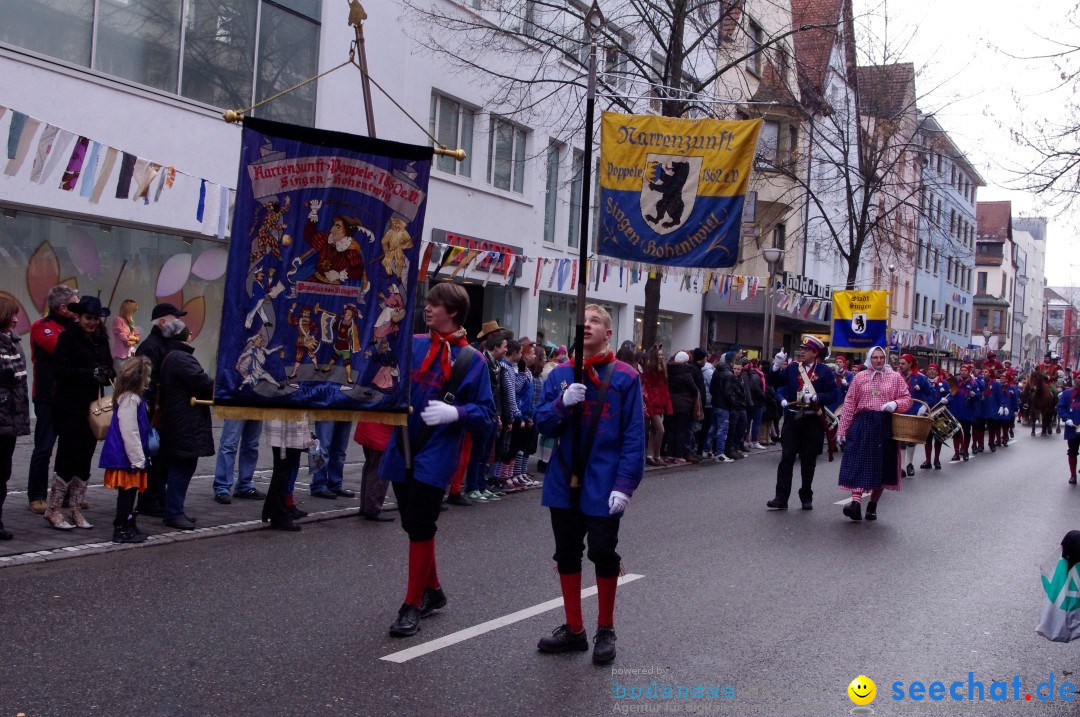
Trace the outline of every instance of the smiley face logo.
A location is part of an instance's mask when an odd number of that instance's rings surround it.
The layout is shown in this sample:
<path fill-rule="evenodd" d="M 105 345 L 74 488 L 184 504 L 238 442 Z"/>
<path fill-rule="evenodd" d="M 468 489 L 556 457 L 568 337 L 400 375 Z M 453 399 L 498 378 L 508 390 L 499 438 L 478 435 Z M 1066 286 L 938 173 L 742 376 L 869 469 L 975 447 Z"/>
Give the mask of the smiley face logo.
<path fill-rule="evenodd" d="M 849 697 L 853 703 L 860 706 L 864 706 L 870 704 L 876 698 L 876 685 L 872 680 L 864 675 L 860 675 L 851 682 L 848 687 L 848 693 Z"/>

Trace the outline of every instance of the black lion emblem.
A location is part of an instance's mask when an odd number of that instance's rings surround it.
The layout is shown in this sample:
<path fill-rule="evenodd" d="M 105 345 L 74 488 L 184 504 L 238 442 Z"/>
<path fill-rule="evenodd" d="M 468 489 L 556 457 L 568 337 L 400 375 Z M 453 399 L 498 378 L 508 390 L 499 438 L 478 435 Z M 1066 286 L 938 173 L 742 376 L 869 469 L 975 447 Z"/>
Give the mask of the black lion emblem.
<path fill-rule="evenodd" d="M 656 202 L 655 211 L 655 216 L 645 215 L 645 219 L 651 223 L 667 228 L 679 225 L 682 221 L 682 214 L 685 207 L 681 195 L 690 172 L 690 164 L 686 162 L 671 162 L 671 173 L 666 172 L 662 164 L 658 163 L 654 165 L 653 175 L 648 184 L 649 189 L 662 193 L 660 199 Z M 670 217 L 670 221 L 660 223 L 665 214 Z"/>

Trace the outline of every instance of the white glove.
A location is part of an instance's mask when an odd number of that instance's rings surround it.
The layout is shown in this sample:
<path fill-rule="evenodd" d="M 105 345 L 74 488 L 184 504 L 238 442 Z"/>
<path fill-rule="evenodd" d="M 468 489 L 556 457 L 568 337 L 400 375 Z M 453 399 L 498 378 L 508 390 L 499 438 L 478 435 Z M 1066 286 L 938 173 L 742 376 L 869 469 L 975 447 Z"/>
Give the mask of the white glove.
<path fill-rule="evenodd" d="M 785 399 L 781 399 L 780 403 L 782 407 L 782 408 L 786 408 L 788 405 L 788 401 Z"/>
<path fill-rule="evenodd" d="M 1003 416 L 1008 414 L 1007 413 L 1008 409 L 1004 407 L 1000 407 L 998 412 L 999 416 Z"/>
<path fill-rule="evenodd" d="M 947 405 L 948 403 L 948 399 L 943 397 L 938 403 L 938 405 Z"/>
<path fill-rule="evenodd" d="M 925 416 L 928 411 L 927 407 L 924 405 L 920 405 L 917 415 L 920 416 Z"/>
<path fill-rule="evenodd" d="M 628 495 L 619 491 L 612 491 L 609 497 L 609 513 L 613 515 L 624 511 L 630 502 L 631 496 Z"/>
<path fill-rule="evenodd" d="M 1075 425 L 1071 418 L 1065 421 L 1065 425 L 1070 428 L 1075 427 Z"/>
<path fill-rule="evenodd" d="M 836 439 L 837 445 L 840 446 L 844 445 L 846 442 L 846 436 L 844 435 L 838 435 Z"/>
<path fill-rule="evenodd" d="M 433 426 L 449 424 L 459 420 L 459 414 L 457 408 L 442 401 L 436 400 L 431 400 L 421 414 L 421 418 L 426 425 Z"/>
<path fill-rule="evenodd" d="M 847 386 L 848 384 L 848 380 L 845 378 L 843 378 L 841 382 L 841 383 L 843 386 Z"/>
<path fill-rule="evenodd" d="M 584 401 L 586 394 L 586 388 L 584 384 L 576 383 L 572 383 L 563 391 L 562 400 L 564 406 L 569 407 L 573 406 Z"/>
<path fill-rule="evenodd" d="M 308 219 L 312 221 L 318 221 L 318 212 L 322 204 L 322 200 L 310 200 L 309 205 L 310 210 L 309 212 Z"/>
<path fill-rule="evenodd" d="M 894 412 L 897 408 L 897 403 L 894 401 L 890 401 L 881 406 L 880 410 L 884 412 Z"/>

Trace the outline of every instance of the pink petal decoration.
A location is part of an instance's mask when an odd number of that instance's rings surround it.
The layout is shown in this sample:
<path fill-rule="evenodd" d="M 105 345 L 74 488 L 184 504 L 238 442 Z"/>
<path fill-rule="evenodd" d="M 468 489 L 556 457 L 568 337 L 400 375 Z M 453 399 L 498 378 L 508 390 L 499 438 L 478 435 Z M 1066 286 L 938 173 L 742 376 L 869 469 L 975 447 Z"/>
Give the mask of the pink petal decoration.
<path fill-rule="evenodd" d="M 34 305 L 43 316 L 46 312 L 46 306 L 48 293 L 51 288 L 59 283 L 59 261 L 49 241 L 43 241 L 29 260 L 26 273 L 27 287 L 30 298 Z"/>
<path fill-rule="evenodd" d="M 205 300 L 203 296 L 198 296 L 182 306 L 183 310 L 188 312 L 186 316 L 180 318 L 190 328 L 191 335 L 189 341 L 196 338 L 204 325 L 205 315 Z"/>
<path fill-rule="evenodd" d="M 192 260 L 191 254 L 184 253 L 175 255 L 166 260 L 159 273 L 155 295 L 160 296 L 169 296 L 182 290 L 190 275 Z"/>
<path fill-rule="evenodd" d="M 191 273 L 200 278 L 207 281 L 214 281 L 223 276 L 226 270 L 228 253 L 225 249 L 215 247 L 206 250 L 201 253 L 192 266 Z"/>
<path fill-rule="evenodd" d="M 6 292 L 0 291 L 0 296 L 12 300 L 18 307 L 17 318 L 18 320 L 15 329 L 18 335 L 23 336 L 30 332 L 31 325 L 31 321 L 21 302 L 17 298 Z M 30 359 L 29 352 L 29 347 L 24 346 L 24 350 L 27 354 L 28 363 Z"/>
<path fill-rule="evenodd" d="M 71 277 L 60 281 L 57 283 L 67 285 L 77 290 L 79 289 L 78 281 L 77 277 Z"/>
<path fill-rule="evenodd" d="M 68 255 L 78 271 L 92 278 L 97 278 L 101 272 L 101 264 L 99 252 L 91 235 L 84 229 L 74 226 L 67 226 L 66 231 L 66 236 Z"/>

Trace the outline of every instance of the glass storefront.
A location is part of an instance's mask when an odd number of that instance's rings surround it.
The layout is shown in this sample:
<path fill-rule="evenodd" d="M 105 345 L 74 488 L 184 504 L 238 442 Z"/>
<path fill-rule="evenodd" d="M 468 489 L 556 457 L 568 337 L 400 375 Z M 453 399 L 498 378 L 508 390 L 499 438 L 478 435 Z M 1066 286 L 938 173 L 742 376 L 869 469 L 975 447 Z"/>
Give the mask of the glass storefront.
<path fill-rule="evenodd" d="M 470 341 L 474 340 L 484 322 L 494 320 L 502 327 L 510 330 L 516 338 L 520 336 L 520 296 L 521 290 L 493 284 L 487 286 L 469 281 L 460 284 L 466 289 L 470 299 L 470 310 L 464 325 Z M 426 333 L 424 318 L 424 300 L 431 283 L 422 281 L 419 286 L 416 305 L 414 309 L 413 327 L 414 333 Z"/>
<path fill-rule="evenodd" d="M 575 337 L 577 318 L 577 305 L 576 298 L 541 291 L 537 330 L 544 333 L 546 341 L 557 345 L 565 345 L 570 349 Z M 619 305 L 590 300 L 590 303 L 596 303 L 606 309 L 612 317 L 612 336 L 613 348 L 617 348 L 619 332 Z"/>
<path fill-rule="evenodd" d="M 658 314 L 656 333 L 656 341 L 664 347 L 666 356 L 673 356 L 675 351 L 681 350 L 672 346 L 673 326 L 674 316 L 662 312 Z M 635 344 L 641 346 L 643 331 L 642 332 L 644 314 L 642 309 L 636 309 L 635 314 L 634 339 Z"/>
<path fill-rule="evenodd" d="M 228 244 L 212 240 L 180 237 L 159 232 L 79 221 L 6 208 L 0 222 L 0 294 L 13 298 L 21 307 L 17 332 L 26 337 L 31 322 L 46 314 L 46 298 L 50 287 L 64 282 L 78 288 L 80 294 L 98 296 L 115 316 L 122 300 L 133 299 L 139 306 L 134 320 L 142 336 L 147 336 L 151 327 L 151 312 L 155 304 L 166 300 L 189 311 L 184 319 L 191 329 L 196 356 L 211 376 L 215 371 Z M 29 358 L 29 337 L 22 344 Z"/>

